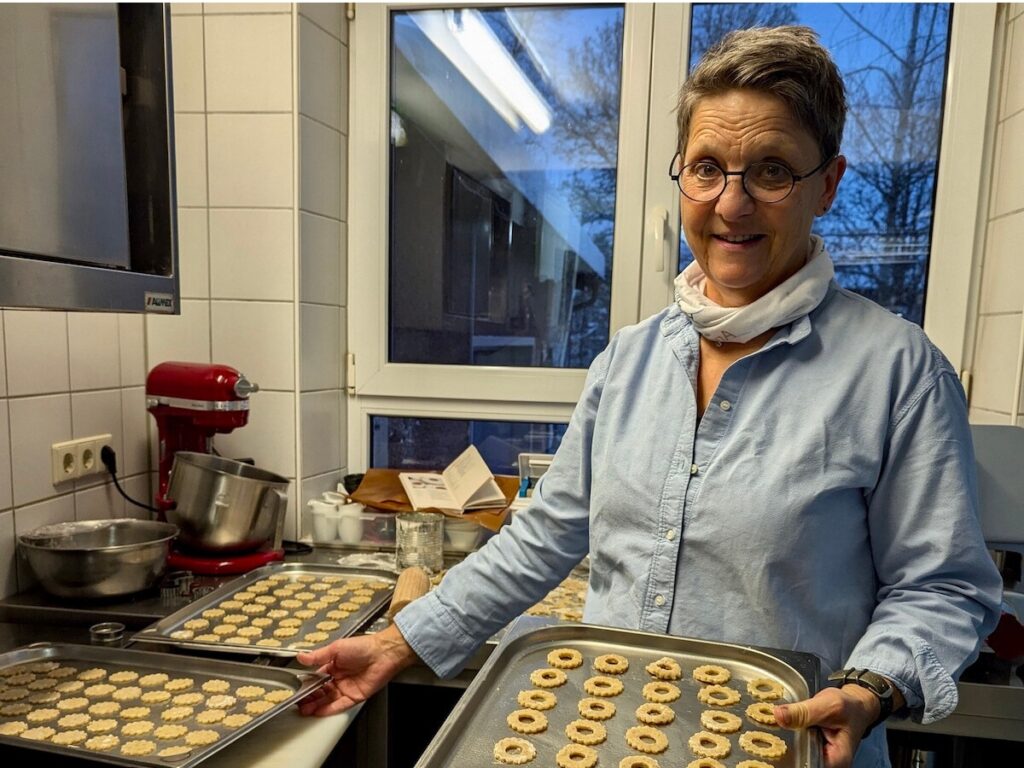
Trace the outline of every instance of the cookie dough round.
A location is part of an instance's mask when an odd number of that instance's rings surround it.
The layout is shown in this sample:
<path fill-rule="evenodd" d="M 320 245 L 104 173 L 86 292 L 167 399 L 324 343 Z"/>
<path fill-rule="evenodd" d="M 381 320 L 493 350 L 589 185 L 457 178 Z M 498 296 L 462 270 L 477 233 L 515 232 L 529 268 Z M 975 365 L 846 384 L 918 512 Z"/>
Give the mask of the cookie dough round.
<path fill-rule="evenodd" d="M 527 734 L 533 734 L 542 732 L 547 729 L 548 724 L 547 717 L 541 712 L 531 709 L 521 709 L 514 711 L 507 716 L 506 721 L 510 728 L 518 733 Z"/>
<path fill-rule="evenodd" d="M 160 740 L 175 740 L 186 734 L 188 730 L 184 725 L 176 724 L 166 724 L 158 727 L 153 731 L 154 737 Z"/>
<path fill-rule="evenodd" d="M 760 701 L 773 701 L 782 698 L 785 692 L 782 686 L 777 681 L 766 678 L 754 678 L 747 682 L 747 692 L 754 698 Z"/>
<path fill-rule="evenodd" d="M 723 685 L 731 679 L 731 674 L 729 670 L 719 665 L 709 664 L 696 667 L 693 672 L 693 678 L 702 683 L 719 685 Z"/>
<path fill-rule="evenodd" d="M 650 726 L 642 725 L 629 728 L 626 732 L 626 742 L 632 748 L 638 751 L 653 754 L 658 754 L 665 751 L 669 745 L 667 736 L 661 731 Z"/>
<path fill-rule="evenodd" d="M 153 731 L 154 727 L 154 722 L 147 720 L 138 720 L 126 724 L 121 731 L 122 736 L 132 737 L 145 735 Z"/>
<path fill-rule="evenodd" d="M 615 704 L 604 699 L 598 698 L 583 698 L 578 704 L 578 710 L 580 715 L 585 718 L 590 720 L 603 721 L 609 719 L 614 716 L 616 709 Z"/>
<path fill-rule="evenodd" d="M 665 704 L 652 702 L 648 702 L 639 706 L 635 712 L 636 717 L 640 723 L 650 725 L 663 725 L 668 724 L 674 721 L 675 715 L 674 711 Z"/>
<path fill-rule="evenodd" d="M 82 730 L 70 730 L 56 733 L 51 739 L 51 743 L 63 746 L 73 746 L 83 742 L 88 738 L 87 732 Z"/>
<path fill-rule="evenodd" d="M 692 735 L 688 741 L 688 746 L 697 757 L 705 757 L 718 759 L 727 757 L 732 749 L 729 740 L 724 736 L 706 731 L 702 731 Z"/>
<path fill-rule="evenodd" d="M 120 740 L 117 736 L 110 734 L 95 736 L 86 740 L 84 745 L 88 749 L 94 751 L 109 751 L 118 745 Z"/>
<path fill-rule="evenodd" d="M 701 688 L 697 694 L 698 699 L 704 704 L 710 706 L 728 707 L 740 702 L 740 693 L 734 689 L 725 686 L 717 685 L 709 685 Z"/>
<path fill-rule="evenodd" d="M 617 678 L 602 676 L 597 676 L 586 679 L 583 685 L 584 690 L 592 696 L 605 697 L 611 697 L 619 695 L 622 691 L 624 687 L 622 681 Z"/>
<path fill-rule="evenodd" d="M 627 658 L 618 654 L 604 654 L 595 658 L 594 665 L 594 669 L 605 674 L 612 674 L 617 675 L 625 673 L 629 667 L 629 662 Z"/>
<path fill-rule="evenodd" d="M 570 648 L 556 648 L 547 654 L 547 662 L 551 667 L 559 669 L 574 669 L 580 667 L 583 662 L 583 656 L 578 650 Z"/>
<path fill-rule="evenodd" d="M 739 745 L 744 751 L 756 757 L 774 760 L 781 758 L 786 754 L 787 748 L 786 742 L 773 734 L 760 731 L 747 731 L 740 736 Z"/>
<path fill-rule="evenodd" d="M 91 719 L 89 715 L 82 713 L 75 713 L 61 717 L 58 721 L 58 726 L 65 729 L 77 729 L 87 724 Z"/>
<path fill-rule="evenodd" d="M 134 757 L 143 756 L 151 754 L 156 750 L 156 743 L 149 740 L 132 740 L 122 744 L 120 751 L 122 754 Z"/>
<path fill-rule="evenodd" d="M 193 746 L 206 746 L 215 742 L 220 738 L 217 731 L 210 729 L 204 729 L 189 732 L 185 737 L 186 744 Z"/>
<path fill-rule="evenodd" d="M 592 768 L 597 763 L 598 755 L 597 751 L 590 747 L 584 745 L 574 744 L 570 744 L 561 748 L 556 754 L 556 762 L 559 768 Z"/>
<path fill-rule="evenodd" d="M 682 677 L 682 670 L 678 662 L 668 657 L 663 657 L 645 666 L 645 671 L 652 676 L 658 679 L 671 681 L 678 680 Z"/>
<path fill-rule="evenodd" d="M 579 719 L 570 722 L 565 728 L 565 733 L 568 738 L 575 743 L 589 746 L 593 746 L 604 742 L 607 738 L 607 732 L 604 726 L 600 722 L 584 719 Z"/>
<path fill-rule="evenodd" d="M 703 728 L 711 732 L 721 734 L 736 733 L 742 726 L 742 720 L 736 715 L 732 713 L 724 711 L 720 711 L 706 710 L 700 714 L 700 723 Z"/>
<path fill-rule="evenodd" d="M 18 735 L 21 738 L 36 741 L 45 741 L 50 739 L 56 732 L 54 728 L 47 726 L 39 726 L 21 731 Z"/>

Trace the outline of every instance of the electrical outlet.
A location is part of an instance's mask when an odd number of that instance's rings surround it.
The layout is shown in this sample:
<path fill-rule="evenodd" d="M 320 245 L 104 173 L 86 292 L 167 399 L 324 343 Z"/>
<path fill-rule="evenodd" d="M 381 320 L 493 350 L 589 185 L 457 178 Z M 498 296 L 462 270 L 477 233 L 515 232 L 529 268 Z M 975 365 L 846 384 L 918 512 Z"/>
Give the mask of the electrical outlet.
<path fill-rule="evenodd" d="M 88 437 L 51 444 L 51 472 L 54 485 L 78 478 L 104 472 L 105 468 L 100 458 L 100 453 L 103 446 L 110 443 L 112 438 L 111 434 L 101 434 Z"/>

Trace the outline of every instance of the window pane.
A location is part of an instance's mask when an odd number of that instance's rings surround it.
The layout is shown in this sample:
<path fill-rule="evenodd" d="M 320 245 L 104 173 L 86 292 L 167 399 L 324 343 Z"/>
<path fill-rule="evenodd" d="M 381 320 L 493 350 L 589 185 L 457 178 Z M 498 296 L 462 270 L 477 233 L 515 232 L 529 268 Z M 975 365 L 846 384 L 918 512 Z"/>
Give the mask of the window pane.
<path fill-rule="evenodd" d="M 371 437 L 370 466 L 408 470 L 428 470 L 443 469 L 471 444 L 476 445 L 493 474 L 518 475 L 518 453 L 555 453 L 567 428 L 567 424 L 382 416 L 371 417 Z"/>
<path fill-rule="evenodd" d="M 389 247 L 389 361 L 400 363 L 585 368 L 608 341 L 624 10 L 622 5 L 461 9 L 396 12 L 391 15 L 391 129 Z"/>
<path fill-rule="evenodd" d="M 849 109 L 841 151 L 850 162 L 831 211 L 816 222 L 815 231 L 823 237 L 836 266 L 836 281 L 915 323 L 923 324 L 951 15 L 950 4 L 818 4 L 784 3 L 776 4 L 700 4 L 693 7 L 690 68 L 713 42 L 732 29 L 797 23 L 813 27 L 832 54 L 846 81 Z M 680 269 L 693 259 L 684 241 L 680 248 Z"/>

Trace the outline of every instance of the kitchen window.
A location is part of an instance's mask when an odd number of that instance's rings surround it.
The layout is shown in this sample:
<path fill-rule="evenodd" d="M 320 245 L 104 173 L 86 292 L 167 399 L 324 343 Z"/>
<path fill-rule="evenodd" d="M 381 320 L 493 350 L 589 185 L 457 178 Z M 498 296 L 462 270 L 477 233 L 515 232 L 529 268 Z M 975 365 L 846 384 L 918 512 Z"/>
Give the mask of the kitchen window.
<path fill-rule="evenodd" d="M 904 231 L 833 214 L 822 221 L 841 281 L 919 322 L 957 367 L 963 354 L 975 211 L 978 207 L 994 16 L 992 7 L 963 5 L 801 6 L 630 4 L 615 6 L 521 6 L 424 10 L 414 7 L 360 5 L 351 43 L 351 126 L 349 251 L 349 467 L 377 465 L 379 443 L 371 435 L 379 419 L 441 419 L 536 424 L 566 423 L 585 380 L 585 368 L 616 330 L 662 309 L 670 300 L 680 257 L 678 191 L 665 172 L 676 142 L 673 112 L 678 85 L 709 28 L 757 14 L 787 14 L 816 28 L 844 66 L 852 96 L 877 113 L 849 118 L 844 151 L 852 158 L 839 205 L 874 211 L 866 189 L 872 132 L 863 128 L 890 116 L 942 142 L 926 146 L 913 132 L 895 156 L 901 169 L 928 180 L 903 210 Z M 906 111 L 874 100 L 873 70 L 889 54 L 878 40 L 858 51 L 851 39 L 874 39 L 856 24 L 870 17 L 870 33 L 914 39 L 925 64 L 905 69 L 926 84 Z M 488 75 L 515 85 L 496 97 L 472 65 L 472 52 L 486 39 L 496 65 Z M 516 104 L 510 92 L 531 93 Z"/>

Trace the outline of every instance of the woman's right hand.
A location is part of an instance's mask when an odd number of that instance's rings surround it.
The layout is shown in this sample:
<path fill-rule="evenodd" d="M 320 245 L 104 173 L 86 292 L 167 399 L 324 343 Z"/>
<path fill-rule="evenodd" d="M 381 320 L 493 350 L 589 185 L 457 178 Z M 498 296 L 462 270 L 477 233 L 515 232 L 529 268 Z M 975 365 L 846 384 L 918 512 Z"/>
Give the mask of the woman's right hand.
<path fill-rule="evenodd" d="M 301 664 L 317 667 L 319 671 L 329 674 L 332 678 L 325 685 L 313 692 L 299 703 L 299 710 L 302 715 L 326 716 L 342 712 L 367 699 L 389 682 L 396 674 L 416 661 L 417 657 L 397 628 L 393 624 L 379 633 L 339 639 L 328 645 L 306 652 L 299 653 L 297 659 Z"/>

